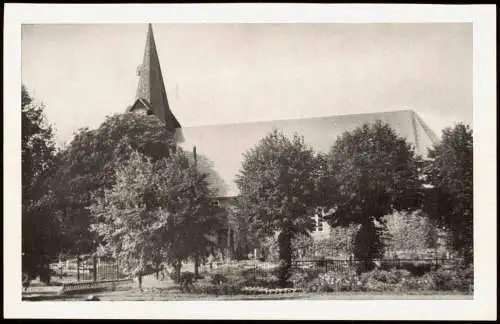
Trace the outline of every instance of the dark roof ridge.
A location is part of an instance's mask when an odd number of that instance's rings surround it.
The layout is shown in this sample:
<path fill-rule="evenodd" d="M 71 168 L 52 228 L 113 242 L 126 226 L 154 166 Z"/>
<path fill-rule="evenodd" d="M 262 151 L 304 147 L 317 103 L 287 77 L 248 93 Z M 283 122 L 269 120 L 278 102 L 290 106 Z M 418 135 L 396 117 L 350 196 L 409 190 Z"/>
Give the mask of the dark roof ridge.
<path fill-rule="evenodd" d="M 285 122 L 305 120 L 316 120 L 328 118 L 338 118 L 356 116 L 377 115 L 395 113 L 411 113 L 416 114 L 415 110 L 409 109 L 402 110 L 385 111 L 364 113 L 350 114 L 334 115 L 316 116 L 312 117 L 292 118 L 288 118 L 268 120 L 261 120 L 241 122 L 231 122 L 212 124 L 208 124 L 188 126 L 188 125 L 181 127 L 187 129 L 191 128 L 206 127 L 229 126 L 236 125 L 255 124 L 262 123 Z"/>

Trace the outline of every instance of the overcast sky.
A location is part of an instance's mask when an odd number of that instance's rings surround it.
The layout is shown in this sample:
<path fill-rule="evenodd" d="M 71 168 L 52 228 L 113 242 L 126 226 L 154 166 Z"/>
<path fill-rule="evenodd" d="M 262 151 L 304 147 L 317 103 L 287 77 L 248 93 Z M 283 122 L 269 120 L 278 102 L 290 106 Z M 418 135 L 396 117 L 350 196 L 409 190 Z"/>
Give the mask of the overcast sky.
<path fill-rule="evenodd" d="M 442 129 L 457 122 L 472 123 L 473 106 L 472 81 L 472 23 L 413 24 L 294 24 L 152 24 L 170 106 L 182 126 L 227 123 L 414 109 L 439 136 Z M 79 127 L 97 128 L 107 115 L 123 112 L 134 100 L 138 80 L 136 69 L 142 61 L 147 29 L 147 24 L 68 25 L 53 24 L 49 25 L 22 25 L 22 81 L 37 100 L 45 103 L 48 120 L 55 126 L 58 143 L 67 142 Z"/>

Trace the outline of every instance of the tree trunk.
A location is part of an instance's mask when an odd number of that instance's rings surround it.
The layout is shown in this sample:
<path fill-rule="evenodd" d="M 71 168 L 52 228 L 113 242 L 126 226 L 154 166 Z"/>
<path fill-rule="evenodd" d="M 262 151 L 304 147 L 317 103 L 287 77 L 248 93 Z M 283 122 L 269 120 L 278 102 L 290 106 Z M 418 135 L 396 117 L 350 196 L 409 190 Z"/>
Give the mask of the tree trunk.
<path fill-rule="evenodd" d="M 228 224 L 227 235 L 227 253 L 226 262 L 230 262 L 229 261 L 231 258 L 231 228 Z"/>
<path fill-rule="evenodd" d="M 194 272 L 195 278 L 198 278 L 199 276 L 199 259 L 198 255 L 195 255 L 194 262 Z"/>
<path fill-rule="evenodd" d="M 182 263 L 183 262 L 177 261 L 174 264 L 175 278 L 177 278 L 177 280 L 180 280 L 181 271 Z"/>
<path fill-rule="evenodd" d="M 279 252 L 280 265 L 279 278 L 280 284 L 283 288 L 287 285 L 287 281 L 289 277 L 289 272 L 291 265 L 292 254 L 291 245 L 292 233 L 286 228 L 279 234 L 278 238 Z"/>
<path fill-rule="evenodd" d="M 140 271 L 137 275 L 138 285 L 139 290 L 142 290 L 142 274 Z"/>
<path fill-rule="evenodd" d="M 356 259 L 363 261 L 359 270 L 362 272 L 370 271 L 374 268 L 373 260 L 378 257 L 383 253 L 383 244 L 381 236 L 379 232 L 375 226 L 372 218 L 368 218 L 365 222 L 362 223 L 360 228 L 356 234 L 355 240 L 354 253 Z"/>

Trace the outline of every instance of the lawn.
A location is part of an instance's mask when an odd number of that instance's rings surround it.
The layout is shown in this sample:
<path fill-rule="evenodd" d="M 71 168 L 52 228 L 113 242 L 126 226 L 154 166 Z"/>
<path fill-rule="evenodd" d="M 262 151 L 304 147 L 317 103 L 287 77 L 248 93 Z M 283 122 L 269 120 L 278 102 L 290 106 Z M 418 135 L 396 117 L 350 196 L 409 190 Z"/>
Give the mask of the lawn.
<path fill-rule="evenodd" d="M 473 295 L 469 295 L 459 292 L 425 291 L 412 291 L 399 295 L 392 292 L 379 292 L 375 293 L 359 292 L 306 293 L 302 292 L 272 295 L 221 295 L 219 296 L 206 294 L 184 293 L 180 292 L 176 287 L 160 288 L 145 288 L 141 291 L 134 287 L 123 287 L 119 290 L 113 291 L 104 291 L 100 292 L 62 295 L 38 295 L 37 300 L 83 301 L 87 296 L 91 294 L 98 297 L 102 301 L 169 301 L 173 300 L 182 301 L 198 300 L 202 301 L 223 300 L 326 300 L 345 300 L 353 299 L 357 300 L 368 299 L 389 300 L 402 299 L 473 299 Z"/>

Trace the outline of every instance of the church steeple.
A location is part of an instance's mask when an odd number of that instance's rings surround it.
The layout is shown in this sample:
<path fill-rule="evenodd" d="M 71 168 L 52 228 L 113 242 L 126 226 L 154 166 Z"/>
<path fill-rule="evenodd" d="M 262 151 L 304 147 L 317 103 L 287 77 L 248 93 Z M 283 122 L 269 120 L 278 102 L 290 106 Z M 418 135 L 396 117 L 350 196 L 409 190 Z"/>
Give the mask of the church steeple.
<path fill-rule="evenodd" d="M 156 47 L 153 34 L 152 25 L 148 23 L 148 29 L 142 65 L 138 66 L 137 73 L 139 78 L 135 102 L 128 110 L 132 112 L 137 111 L 144 111 L 148 114 L 153 114 L 163 121 L 168 129 L 172 131 L 181 127 L 175 116 L 171 111 L 168 102 Z"/>

